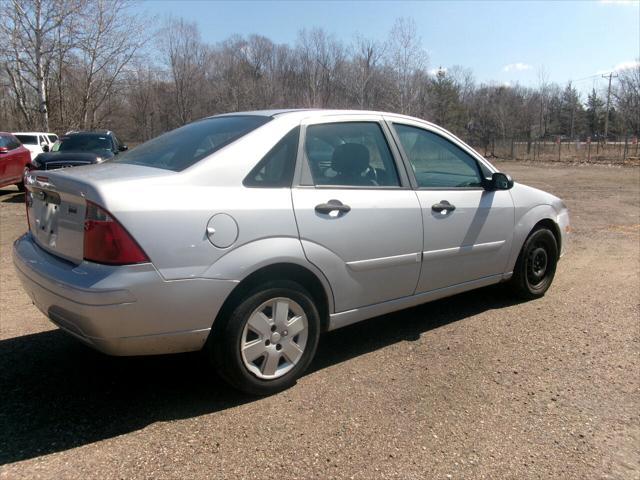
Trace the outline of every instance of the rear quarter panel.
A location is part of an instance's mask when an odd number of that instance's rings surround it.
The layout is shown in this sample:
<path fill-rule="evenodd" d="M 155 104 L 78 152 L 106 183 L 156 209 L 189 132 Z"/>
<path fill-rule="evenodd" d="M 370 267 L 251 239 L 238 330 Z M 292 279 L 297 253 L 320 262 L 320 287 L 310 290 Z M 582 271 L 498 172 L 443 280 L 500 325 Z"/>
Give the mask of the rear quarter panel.
<path fill-rule="evenodd" d="M 236 279 L 249 268 L 250 246 L 244 249 L 245 255 L 233 256 L 238 260 L 234 270 L 227 265 L 224 275 L 216 271 L 215 264 L 224 257 L 246 245 L 251 246 L 267 260 L 269 253 L 255 243 L 263 239 L 295 239 L 299 244 L 297 228 L 291 205 L 290 189 L 252 189 L 241 187 L 222 187 L 159 185 L 140 185 L 136 203 L 109 202 L 108 208 L 137 241 L 165 279 L 174 279 L 200 277 Z M 218 248 L 211 243 L 207 235 L 207 224 L 213 216 L 222 213 L 230 215 L 238 226 L 237 240 L 229 248 Z M 123 198 L 127 193 L 127 187 L 122 185 L 114 186 L 103 192 L 106 198 Z"/>

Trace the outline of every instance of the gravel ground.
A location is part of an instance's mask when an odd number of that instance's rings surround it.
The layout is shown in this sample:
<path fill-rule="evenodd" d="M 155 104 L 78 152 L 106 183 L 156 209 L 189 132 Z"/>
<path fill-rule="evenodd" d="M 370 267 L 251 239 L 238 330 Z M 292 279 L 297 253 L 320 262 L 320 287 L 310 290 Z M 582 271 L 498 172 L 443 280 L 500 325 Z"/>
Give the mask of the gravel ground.
<path fill-rule="evenodd" d="M 500 288 L 487 288 L 368 321 L 323 336 L 316 361 L 294 388 L 272 397 L 257 400 L 232 391 L 209 372 L 199 354 L 146 358 L 110 358 L 92 351 L 58 331 L 33 307 L 17 281 L 9 254 L 12 241 L 25 230 L 23 198 L 11 187 L 0 191 L 0 478 L 367 478 L 640 478 L 640 311 L 640 168 L 534 166 L 509 163 L 500 166 L 519 180 L 560 195 L 570 207 L 574 231 L 568 253 L 560 263 L 554 285 L 543 299 L 522 303 L 514 301 Z"/>

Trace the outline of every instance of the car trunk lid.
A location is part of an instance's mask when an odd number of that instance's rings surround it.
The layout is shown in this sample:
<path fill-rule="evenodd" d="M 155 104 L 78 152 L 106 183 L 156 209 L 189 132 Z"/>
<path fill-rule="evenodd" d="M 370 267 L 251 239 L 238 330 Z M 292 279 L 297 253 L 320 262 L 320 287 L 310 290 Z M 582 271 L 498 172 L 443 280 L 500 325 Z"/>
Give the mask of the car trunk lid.
<path fill-rule="evenodd" d="M 75 263 L 80 263 L 83 258 L 83 233 L 86 202 L 80 191 L 73 189 L 69 190 L 61 189 L 55 184 L 51 182 L 48 176 L 38 175 L 29 183 L 26 201 L 29 227 L 38 245 L 48 251 Z"/>

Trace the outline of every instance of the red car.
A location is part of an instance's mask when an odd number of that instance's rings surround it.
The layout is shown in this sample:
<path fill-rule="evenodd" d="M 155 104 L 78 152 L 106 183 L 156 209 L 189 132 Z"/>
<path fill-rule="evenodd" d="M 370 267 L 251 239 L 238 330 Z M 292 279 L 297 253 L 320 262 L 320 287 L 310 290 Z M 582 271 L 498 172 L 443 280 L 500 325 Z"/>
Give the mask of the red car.
<path fill-rule="evenodd" d="M 28 166 L 31 160 L 30 152 L 10 133 L 0 132 L 0 187 L 14 184 L 18 186 L 19 190 L 24 191 L 23 176 L 29 170 Z"/>

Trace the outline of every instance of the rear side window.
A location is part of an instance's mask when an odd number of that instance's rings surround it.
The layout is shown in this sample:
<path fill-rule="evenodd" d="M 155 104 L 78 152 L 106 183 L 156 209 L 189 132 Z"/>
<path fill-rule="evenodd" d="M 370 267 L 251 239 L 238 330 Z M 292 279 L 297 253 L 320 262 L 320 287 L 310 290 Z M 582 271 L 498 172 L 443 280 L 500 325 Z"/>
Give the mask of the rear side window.
<path fill-rule="evenodd" d="M 248 187 L 274 188 L 285 187 L 290 187 L 292 182 L 297 154 L 300 128 L 296 127 L 281 139 L 262 159 L 245 179 L 243 184 Z"/>
<path fill-rule="evenodd" d="M 399 179 L 394 160 L 387 142 L 379 124 L 375 122 L 345 122 L 341 123 L 320 124 L 308 126 L 306 130 L 305 151 L 315 186 L 317 185 L 372 187 L 394 187 L 400 185 Z"/>
<path fill-rule="evenodd" d="M 271 120 L 271 117 L 254 115 L 235 115 L 203 119 L 166 133 L 147 142 L 111 160 L 116 163 L 125 163 L 178 171 L 188 168 L 209 155 L 240 138 Z"/>
<path fill-rule="evenodd" d="M 36 145 L 38 144 L 37 137 L 34 135 L 16 135 L 16 137 L 22 144 L 29 145 Z"/>

